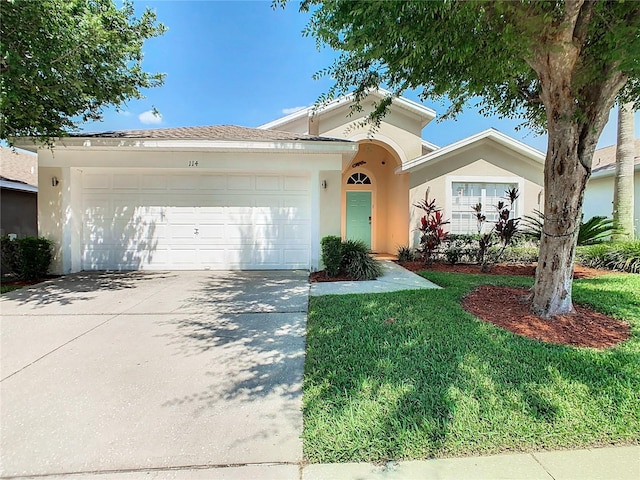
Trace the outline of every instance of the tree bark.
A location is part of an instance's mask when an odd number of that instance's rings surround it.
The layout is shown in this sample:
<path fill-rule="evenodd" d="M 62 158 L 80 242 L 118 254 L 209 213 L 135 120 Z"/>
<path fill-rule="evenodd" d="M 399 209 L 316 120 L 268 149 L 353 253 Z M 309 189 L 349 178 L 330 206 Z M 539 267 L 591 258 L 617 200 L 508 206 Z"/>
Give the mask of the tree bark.
<path fill-rule="evenodd" d="M 616 156 L 616 168 L 613 203 L 613 220 L 616 230 L 612 236 L 613 241 L 630 241 L 634 239 L 634 162 L 635 152 L 634 129 L 634 102 L 619 104 L 618 115 L 618 126 Z"/>

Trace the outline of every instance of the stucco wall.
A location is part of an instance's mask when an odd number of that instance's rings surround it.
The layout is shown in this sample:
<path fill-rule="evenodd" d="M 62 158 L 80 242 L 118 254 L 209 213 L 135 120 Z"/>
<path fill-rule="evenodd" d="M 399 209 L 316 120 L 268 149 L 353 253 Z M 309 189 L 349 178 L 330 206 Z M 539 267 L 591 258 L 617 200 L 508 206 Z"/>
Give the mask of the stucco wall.
<path fill-rule="evenodd" d="M 54 241 L 54 256 L 51 267 L 50 272 L 56 274 L 64 274 L 62 265 L 63 257 L 63 230 L 64 222 L 62 212 L 62 184 L 52 185 L 52 179 L 56 178 L 60 183 L 62 179 L 62 168 L 52 167 L 44 167 L 40 166 L 38 170 L 38 235 Z"/>
<path fill-rule="evenodd" d="M 413 205 L 424 199 L 428 187 L 430 199 L 435 199 L 447 219 L 451 218 L 451 190 L 450 186 L 452 181 L 503 182 L 519 183 L 520 187 L 519 207 L 517 214 L 521 216 L 530 214 L 536 209 L 541 210 L 543 205 L 543 166 L 528 162 L 503 149 L 484 146 L 463 151 L 432 165 L 428 165 L 411 173 L 410 184 L 410 204 Z M 410 213 L 410 239 L 414 246 L 418 240 L 416 229 L 423 211 L 412 207 Z"/>
<path fill-rule="evenodd" d="M 399 154 L 401 161 L 405 162 L 421 155 L 422 151 L 422 144 L 420 124 L 417 120 L 392 112 L 383 120 L 379 128 L 372 134 L 370 125 L 360 126 L 354 124 L 365 115 L 361 114 L 346 119 L 344 113 L 321 118 L 319 123 L 318 134 L 334 138 L 342 138 L 354 141 L 360 141 L 369 138 L 378 139 L 390 146 Z"/>
<path fill-rule="evenodd" d="M 583 214 L 585 220 L 597 215 L 612 218 L 613 207 L 614 175 L 591 178 L 588 182 L 585 191 L 583 206 Z M 640 238 L 640 171 L 636 170 L 634 177 L 634 218 L 635 234 L 636 238 Z"/>

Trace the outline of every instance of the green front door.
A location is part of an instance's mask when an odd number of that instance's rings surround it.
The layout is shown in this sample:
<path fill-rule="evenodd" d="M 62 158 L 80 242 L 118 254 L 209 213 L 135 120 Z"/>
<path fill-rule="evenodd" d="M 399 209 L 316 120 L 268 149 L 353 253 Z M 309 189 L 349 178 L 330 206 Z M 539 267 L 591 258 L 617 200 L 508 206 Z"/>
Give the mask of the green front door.
<path fill-rule="evenodd" d="M 355 191 L 348 191 L 346 194 L 346 235 L 347 239 L 358 240 L 362 240 L 371 249 L 371 209 L 372 205 L 371 198 L 371 192 Z"/>

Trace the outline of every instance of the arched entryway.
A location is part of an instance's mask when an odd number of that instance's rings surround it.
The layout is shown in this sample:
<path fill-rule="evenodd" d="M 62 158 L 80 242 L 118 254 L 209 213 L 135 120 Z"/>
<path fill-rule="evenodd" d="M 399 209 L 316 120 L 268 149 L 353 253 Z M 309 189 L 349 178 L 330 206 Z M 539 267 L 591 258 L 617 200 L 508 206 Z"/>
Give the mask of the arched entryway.
<path fill-rule="evenodd" d="M 399 246 L 408 245 L 409 197 L 409 177 L 405 174 L 396 175 L 395 170 L 400 164 L 400 158 L 393 148 L 381 141 L 368 139 L 360 141 L 358 153 L 342 173 L 342 236 L 346 239 L 357 239 L 365 241 L 374 252 L 395 254 Z"/>

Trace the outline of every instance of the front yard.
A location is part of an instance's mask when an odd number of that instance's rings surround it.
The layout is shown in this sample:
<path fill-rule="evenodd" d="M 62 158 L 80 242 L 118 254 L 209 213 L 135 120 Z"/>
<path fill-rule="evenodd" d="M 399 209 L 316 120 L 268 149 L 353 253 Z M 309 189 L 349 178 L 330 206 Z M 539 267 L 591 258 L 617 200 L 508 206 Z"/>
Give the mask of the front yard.
<path fill-rule="evenodd" d="M 310 302 L 304 387 L 304 456 L 312 462 L 388 461 L 544 449 L 640 443 L 640 275 L 610 275 L 574 282 L 574 301 L 631 323 L 631 339 L 611 349 L 599 350 L 549 344 L 521 337 L 474 318 L 460 307 L 460 299 L 480 283 L 529 288 L 531 278 L 424 272 L 425 276 L 445 289 L 378 294 L 313 297 Z"/>

